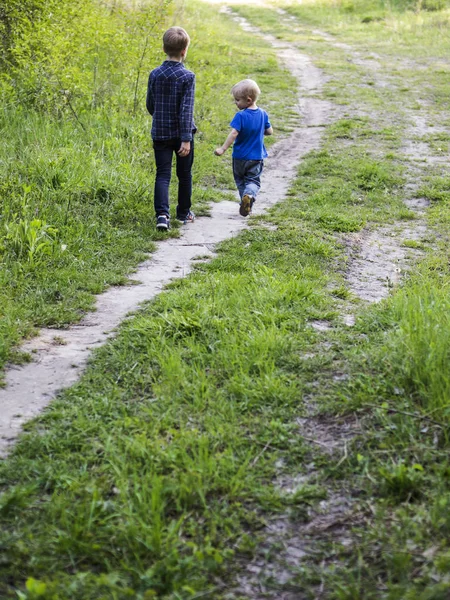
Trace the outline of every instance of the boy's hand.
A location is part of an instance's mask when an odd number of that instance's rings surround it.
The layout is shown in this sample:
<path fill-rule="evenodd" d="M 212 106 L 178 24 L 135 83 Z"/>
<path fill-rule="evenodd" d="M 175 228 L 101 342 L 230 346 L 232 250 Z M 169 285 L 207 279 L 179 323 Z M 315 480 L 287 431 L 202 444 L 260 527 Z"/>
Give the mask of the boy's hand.
<path fill-rule="evenodd" d="M 183 141 L 181 144 L 180 148 L 177 153 L 180 157 L 183 157 L 187 156 L 190 152 L 191 146 L 190 141 Z"/>
<path fill-rule="evenodd" d="M 223 155 L 226 150 L 233 144 L 237 137 L 239 133 L 236 129 L 232 128 L 228 136 L 223 145 L 215 150 L 215 155 L 219 156 Z"/>

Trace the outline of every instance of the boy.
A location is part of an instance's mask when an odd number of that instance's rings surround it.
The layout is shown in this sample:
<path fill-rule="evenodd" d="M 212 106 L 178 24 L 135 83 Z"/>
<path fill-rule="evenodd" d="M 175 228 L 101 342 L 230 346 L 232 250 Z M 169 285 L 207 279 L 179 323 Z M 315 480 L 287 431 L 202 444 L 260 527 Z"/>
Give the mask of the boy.
<path fill-rule="evenodd" d="M 193 116 L 195 85 L 195 75 L 183 65 L 189 47 L 190 37 L 182 27 L 172 27 L 163 34 L 163 51 L 168 57 L 160 66 L 152 71 L 149 77 L 146 102 L 147 110 L 153 116 L 151 132 L 156 166 L 156 175 L 154 193 L 154 202 L 157 229 L 163 231 L 169 229 L 170 224 L 169 201 L 169 186 L 171 178 L 173 152 L 176 156 L 176 172 L 178 179 L 178 202 L 176 212 L 176 219 L 184 223 L 194 222 L 195 216 L 191 210 L 192 180 L 191 172 L 194 156 L 194 140 L 193 136 L 196 131 Z"/>
<path fill-rule="evenodd" d="M 233 174 L 241 199 L 239 211 L 241 215 L 245 217 L 249 215 L 260 188 L 260 178 L 263 168 L 263 160 L 268 156 L 264 144 L 264 135 L 272 135 L 273 130 L 266 112 L 256 106 L 256 102 L 260 94 L 260 89 L 254 80 L 246 79 L 233 86 L 232 93 L 236 105 L 240 111 L 234 117 L 230 124 L 232 129 L 223 145 L 215 150 L 215 154 L 221 156 L 233 143 Z"/>

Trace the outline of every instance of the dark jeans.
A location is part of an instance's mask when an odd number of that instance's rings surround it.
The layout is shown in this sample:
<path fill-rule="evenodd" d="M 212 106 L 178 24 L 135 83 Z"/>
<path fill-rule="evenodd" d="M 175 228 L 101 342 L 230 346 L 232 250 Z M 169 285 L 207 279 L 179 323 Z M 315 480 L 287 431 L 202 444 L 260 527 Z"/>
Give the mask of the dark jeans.
<path fill-rule="evenodd" d="M 161 141 L 154 140 L 153 143 L 156 167 L 156 175 L 154 191 L 154 204 L 156 215 L 164 214 L 169 217 L 169 187 L 171 179 L 172 169 L 172 160 L 174 152 L 176 157 L 176 172 L 178 179 L 178 201 L 176 213 L 178 218 L 184 219 L 189 212 L 191 206 L 192 184 L 192 176 L 191 171 L 194 158 L 194 142 L 192 139 L 190 153 L 185 157 L 180 157 L 177 153 L 181 145 L 181 139 L 173 139 Z"/>
<path fill-rule="evenodd" d="M 241 200 L 245 193 L 254 198 L 256 198 L 260 188 L 260 177 L 263 170 L 263 160 L 246 160 L 233 158 L 233 173 L 236 185 L 238 189 Z"/>

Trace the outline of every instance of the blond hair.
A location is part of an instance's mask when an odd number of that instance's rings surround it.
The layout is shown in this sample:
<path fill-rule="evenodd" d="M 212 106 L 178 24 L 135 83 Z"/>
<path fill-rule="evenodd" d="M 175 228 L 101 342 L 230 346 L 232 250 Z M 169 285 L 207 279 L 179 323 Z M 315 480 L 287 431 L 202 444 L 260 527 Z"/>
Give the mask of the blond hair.
<path fill-rule="evenodd" d="M 257 100 L 261 92 L 259 87 L 255 81 L 250 79 L 245 79 L 235 84 L 232 88 L 232 93 L 235 99 L 248 98 L 248 97 L 255 101 Z"/>
<path fill-rule="evenodd" d="M 170 28 L 164 33 L 163 38 L 163 44 L 164 52 L 169 56 L 180 56 L 182 51 L 186 49 L 190 42 L 190 37 L 184 29 L 180 27 L 175 26 Z"/>

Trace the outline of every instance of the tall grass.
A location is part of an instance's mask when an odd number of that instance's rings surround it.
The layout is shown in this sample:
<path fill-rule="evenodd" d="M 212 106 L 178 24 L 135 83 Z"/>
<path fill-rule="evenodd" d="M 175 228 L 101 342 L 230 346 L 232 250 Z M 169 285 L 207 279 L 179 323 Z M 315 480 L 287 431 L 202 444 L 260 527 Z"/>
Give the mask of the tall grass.
<path fill-rule="evenodd" d="M 430 412 L 446 421 L 450 420 L 450 348 L 448 341 L 450 334 L 450 299 L 449 288 L 450 282 L 445 271 L 445 261 L 441 259 L 438 264 L 433 260 L 423 266 L 420 274 L 416 274 L 409 283 L 395 294 L 381 311 L 388 323 L 389 337 L 382 346 L 381 364 L 386 366 L 385 375 L 392 387 L 399 388 L 412 397 L 425 413 Z"/>
<path fill-rule="evenodd" d="M 450 3 L 446 0 L 305 0 L 301 3 L 285 2 L 287 10 L 298 16 L 300 21 L 327 29 L 338 36 L 352 37 L 354 42 L 366 48 L 368 41 L 373 50 L 380 50 L 388 54 L 392 51 L 393 56 L 416 55 L 425 59 L 432 54 L 444 58 L 448 52 L 448 38 L 447 31 L 450 24 Z"/>
<path fill-rule="evenodd" d="M 425 410 L 447 409 L 445 413 L 450 417 L 449 409 L 450 405 L 450 346 L 448 342 L 450 335 L 450 290 L 449 283 L 437 286 L 435 281 L 429 280 L 414 283 L 395 298 L 393 309 L 399 323 L 399 327 L 394 339 L 396 359 L 396 364 L 399 364 L 408 387 L 418 390 L 420 401 Z"/>

